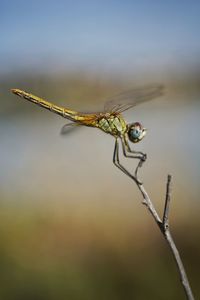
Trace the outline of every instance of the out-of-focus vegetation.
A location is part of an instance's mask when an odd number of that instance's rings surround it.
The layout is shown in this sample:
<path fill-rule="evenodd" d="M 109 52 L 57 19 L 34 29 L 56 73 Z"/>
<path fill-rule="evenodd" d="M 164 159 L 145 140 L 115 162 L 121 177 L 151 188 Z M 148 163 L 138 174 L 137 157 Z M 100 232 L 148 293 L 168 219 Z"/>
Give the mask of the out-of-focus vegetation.
<path fill-rule="evenodd" d="M 99 213 L 94 209 L 91 214 L 84 214 L 77 217 L 74 212 L 70 213 L 65 205 L 61 208 L 52 207 L 49 210 L 48 203 L 43 208 L 20 203 L 20 198 L 17 207 L 1 205 L 0 234 L 1 238 L 0 257 L 1 266 L 0 275 L 1 299 L 8 299 L 106 299 L 184 299 L 184 295 L 180 284 L 174 262 L 163 239 L 158 232 L 153 222 L 144 220 L 137 224 L 124 216 L 118 218 L 110 216 L 106 218 L 103 212 Z M 181 224 L 176 224 L 173 229 L 174 234 L 182 255 L 192 285 L 197 295 L 199 291 L 198 280 L 199 271 L 198 262 L 200 258 L 199 243 L 199 225 L 192 222 Z M 133 210 L 132 214 L 133 218 L 138 212 Z"/>
<path fill-rule="evenodd" d="M 112 138 L 89 129 L 76 132 L 63 140 L 57 133 L 64 120 L 9 94 L 9 88 L 18 87 L 50 99 L 68 99 L 54 102 L 81 110 L 103 108 L 103 101 L 98 101 L 131 84 L 131 79 L 121 83 L 118 79 L 106 80 L 96 76 L 70 74 L 63 76 L 36 76 L 12 77 L 1 80 L 1 147 L 0 236 L 0 295 L 1 299 L 129 299 L 183 299 L 184 296 L 173 259 L 160 233 L 140 202 L 140 196 L 132 182 L 112 166 L 112 156 L 113 144 Z M 173 197 L 170 218 L 173 232 L 195 294 L 199 294 L 199 269 L 198 264 L 200 257 L 199 228 L 200 230 L 197 178 L 188 178 L 187 172 L 194 175 L 194 170 L 186 169 L 187 161 L 182 162 L 177 158 L 180 154 L 179 142 L 166 132 L 165 136 L 169 141 L 169 148 L 166 153 L 162 153 L 162 146 L 159 141 L 162 137 L 163 132 L 157 131 L 156 140 L 151 134 L 146 140 L 145 151 L 150 152 L 150 157 L 142 171 L 148 189 L 157 207 L 162 211 L 166 176 L 168 172 L 175 173 Z M 154 104 L 147 104 L 148 112 L 144 106 L 136 113 L 148 123 L 152 132 L 159 126 L 162 131 L 170 120 L 169 131 L 175 130 L 175 135 L 184 135 L 172 127 L 177 123 L 182 121 L 183 116 L 188 124 L 187 113 L 188 101 L 194 106 L 194 116 L 199 93 L 196 80 L 166 82 L 168 91 L 182 100 L 177 103 L 160 99 Z M 186 153 L 186 148 L 182 150 L 181 157 L 191 160 L 189 165 L 198 158 L 190 155 L 199 147 L 198 143 L 191 145 L 191 153 Z M 163 113 L 162 100 L 168 104 L 165 108 L 167 119 Z M 174 119 L 173 110 L 181 113 Z M 193 110 L 189 110 L 188 115 L 191 121 Z M 134 111 L 131 119 L 135 118 Z"/>

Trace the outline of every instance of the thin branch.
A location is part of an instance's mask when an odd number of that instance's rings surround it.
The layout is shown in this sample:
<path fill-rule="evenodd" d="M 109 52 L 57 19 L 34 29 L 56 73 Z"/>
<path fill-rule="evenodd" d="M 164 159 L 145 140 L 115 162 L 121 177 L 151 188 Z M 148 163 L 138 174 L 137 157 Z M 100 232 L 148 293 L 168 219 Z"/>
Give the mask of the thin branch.
<path fill-rule="evenodd" d="M 170 175 L 169 174 L 167 180 L 166 195 L 165 204 L 163 216 L 163 227 L 165 228 L 169 227 L 169 210 L 171 195 L 171 184 L 172 176 Z"/>
<path fill-rule="evenodd" d="M 139 181 L 135 181 L 138 188 L 142 194 L 143 198 L 142 204 L 144 204 L 152 216 L 154 220 L 157 224 L 167 243 L 172 253 L 176 263 L 180 278 L 187 300 L 194 300 L 194 297 L 185 271 L 184 266 L 179 253 L 176 246 L 171 234 L 169 226 L 169 210 L 171 195 L 171 188 L 172 176 L 168 175 L 166 194 L 165 205 L 163 214 L 163 218 L 162 221 L 154 206 L 143 185 Z"/>

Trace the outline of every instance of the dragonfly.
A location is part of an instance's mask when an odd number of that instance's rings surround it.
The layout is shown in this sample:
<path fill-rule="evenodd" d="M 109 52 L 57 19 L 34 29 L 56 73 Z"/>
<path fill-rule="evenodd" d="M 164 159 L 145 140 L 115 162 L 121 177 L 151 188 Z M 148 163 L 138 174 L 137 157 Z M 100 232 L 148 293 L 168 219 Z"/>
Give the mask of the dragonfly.
<path fill-rule="evenodd" d="M 46 100 L 25 91 L 18 89 L 11 89 L 11 92 L 35 104 L 61 116 L 71 121 L 72 122 L 67 124 L 63 127 L 70 125 L 82 125 L 97 128 L 114 137 L 115 140 L 113 156 L 113 161 L 114 165 L 131 178 L 138 184 L 142 184 L 138 178 L 138 170 L 146 159 L 148 157 L 143 152 L 137 151 L 131 148 L 130 143 L 138 143 L 145 137 L 147 130 L 140 122 L 136 122 L 128 124 L 122 114 L 124 112 L 142 103 L 155 99 L 163 94 L 163 85 L 149 85 L 147 86 L 135 88 L 125 91 L 110 98 L 105 102 L 104 111 L 96 113 L 82 113 L 63 107 L 54 104 Z M 138 159 L 139 161 L 134 174 L 130 173 L 122 164 L 119 157 L 119 142 L 121 142 L 123 155 L 128 158 Z"/>

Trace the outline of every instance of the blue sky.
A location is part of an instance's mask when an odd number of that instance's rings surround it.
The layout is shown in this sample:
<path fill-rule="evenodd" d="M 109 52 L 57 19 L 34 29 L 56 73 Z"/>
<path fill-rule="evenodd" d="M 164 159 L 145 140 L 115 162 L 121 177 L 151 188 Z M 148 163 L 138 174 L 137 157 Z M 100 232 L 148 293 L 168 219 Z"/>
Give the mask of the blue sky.
<path fill-rule="evenodd" d="M 27 69 L 31 68 L 40 69 L 47 67 L 52 68 L 57 66 L 63 68 L 72 67 L 86 67 L 107 69 L 140 68 L 158 66 L 163 67 L 176 65 L 196 65 L 200 52 L 200 40 L 199 36 L 200 20 L 200 1 L 193 1 L 112 1 L 79 1 L 36 1 L 8 1 L 0 2 L 0 36 L 1 40 L 0 51 L 0 59 L 1 71 L 11 71 L 16 68 Z"/>

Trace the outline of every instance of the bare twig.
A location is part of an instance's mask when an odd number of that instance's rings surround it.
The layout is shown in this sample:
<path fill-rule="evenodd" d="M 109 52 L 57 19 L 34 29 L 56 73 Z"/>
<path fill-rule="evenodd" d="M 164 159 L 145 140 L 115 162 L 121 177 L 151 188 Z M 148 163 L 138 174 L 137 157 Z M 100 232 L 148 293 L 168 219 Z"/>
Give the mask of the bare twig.
<path fill-rule="evenodd" d="M 145 189 L 144 188 L 143 184 L 140 183 L 140 181 L 135 181 L 138 188 L 142 194 L 143 198 L 142 202 L 146 207 L 150 213 L 157 224 L 159 228 L 165 239 L 166 240 L 175 260 L 179 274 L 181 282 L 183 286 L 187 300 L 194 300 L 194 297 L 184 268 L 183 263 L 180 256 L 174 241 L 171 234 L 169 226 L 169 209 L 171 194 L 171 184 L 172 176 L 168 175 L 165 204 L 163 215 L 163 219 L 161 220 L 154 206 Z"/>
<path fill-rule="evenodd" d="M 169 208 L 171 196 L 171 184 L 172 176 L 170 175 L 169 174 L 167 180 L 166 195 L 165 204 L 163 216 L 163 227 L 167 229 L 168 226 L 169 228 Z"/>

